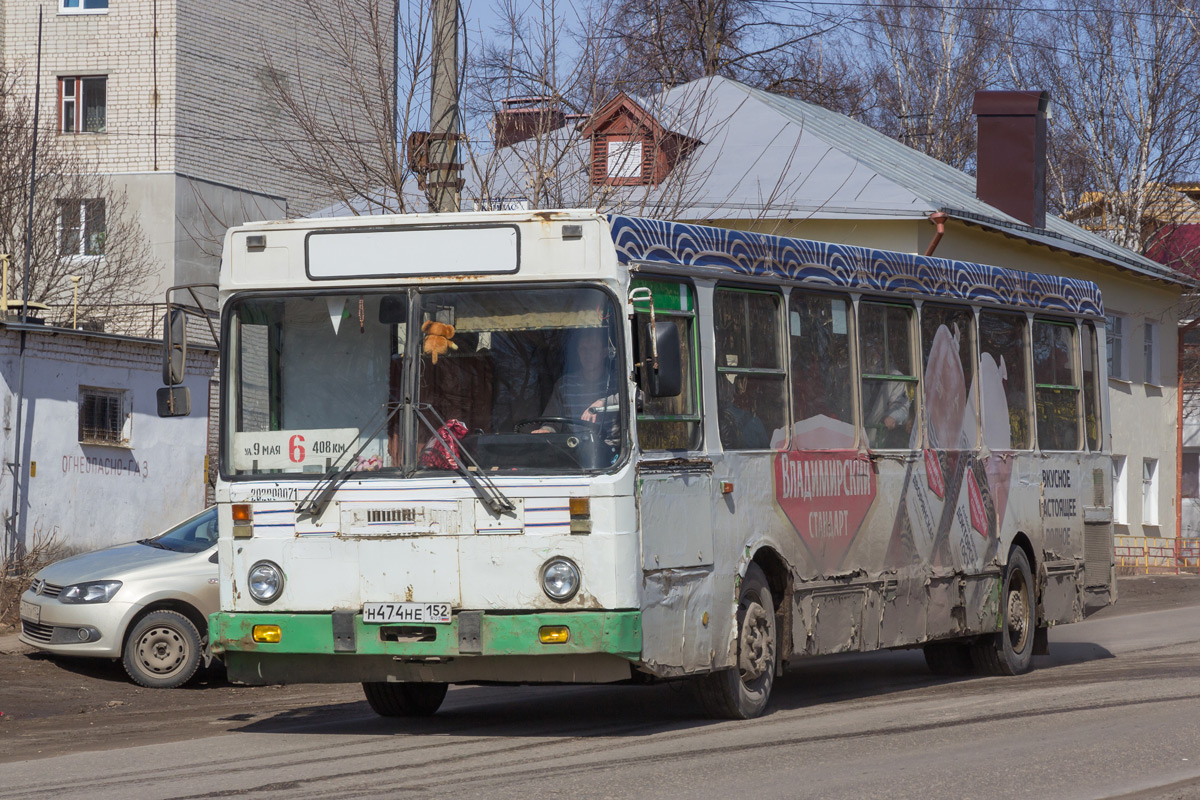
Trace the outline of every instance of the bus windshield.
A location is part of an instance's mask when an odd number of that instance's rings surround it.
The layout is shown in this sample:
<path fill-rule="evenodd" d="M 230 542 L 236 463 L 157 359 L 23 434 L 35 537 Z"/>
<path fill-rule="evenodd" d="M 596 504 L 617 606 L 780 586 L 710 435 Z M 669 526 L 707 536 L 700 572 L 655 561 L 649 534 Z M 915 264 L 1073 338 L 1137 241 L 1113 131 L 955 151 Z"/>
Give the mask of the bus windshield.
<path fill-rule="evenodd" d="M 227 474 L 324 473 L 347 465 L 354 472 L 422 473 L 467 468 L 498 475 L 507 472 L 571 472 L 604 470 L 616 463 L 627 441 L 619 320 L 612 298 L 600 289 L 583 287 L 499 289 L 337 293 L 276 298 L 248 297 L 231 302 L 225 363 L 228 408 L 223 465 Z"/>

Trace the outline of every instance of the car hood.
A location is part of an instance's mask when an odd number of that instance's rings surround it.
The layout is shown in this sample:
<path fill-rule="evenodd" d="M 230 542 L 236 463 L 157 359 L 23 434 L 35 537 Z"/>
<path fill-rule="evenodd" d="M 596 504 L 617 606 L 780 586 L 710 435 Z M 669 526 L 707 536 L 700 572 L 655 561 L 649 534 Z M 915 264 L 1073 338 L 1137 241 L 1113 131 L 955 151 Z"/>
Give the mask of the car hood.
<path fill-rule="evenodd" d="M 206 559 L 209 553 L 187 553 L 165 550 L 135 543 L 129 543 L 71 557 L 53 564 L 40 571 L 36 577 L 61 586 L 92 580 L 123 579 L 146 568 L 160 568 L 172 562 L 180 562 L 201 557 Z"/>

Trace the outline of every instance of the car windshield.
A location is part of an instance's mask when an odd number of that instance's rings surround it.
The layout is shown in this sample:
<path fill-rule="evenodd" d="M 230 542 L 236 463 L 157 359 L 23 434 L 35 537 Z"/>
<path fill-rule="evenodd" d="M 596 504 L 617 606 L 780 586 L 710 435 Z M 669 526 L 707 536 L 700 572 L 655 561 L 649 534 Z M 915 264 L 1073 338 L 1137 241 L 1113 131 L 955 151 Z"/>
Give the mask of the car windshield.
<path fill-rule="evenodd" d="M 186 553 L 198 553 L 209 549 L 217 543 L 218 535 L 218 527 L 216 509 L 210 508 L 201 514 L 190 519 L 156 537 L 144 540 L 140 543 L 157 548 Z"/>
<path fill-rule="evenodd" d="M 595 287 L 526 288 L 498 287 L 463 291 L 322 294 L 276 298 L 241 298 L 231 304 L 225 364 L 229 394 L 223 463 L 227 474 L 331 473 L 348 464 L 352 472 L 414 473 L 467 467 L 489 473 L 604 470 L 616 463 L 627 439 L 619 317 L 610 295 Z"/>

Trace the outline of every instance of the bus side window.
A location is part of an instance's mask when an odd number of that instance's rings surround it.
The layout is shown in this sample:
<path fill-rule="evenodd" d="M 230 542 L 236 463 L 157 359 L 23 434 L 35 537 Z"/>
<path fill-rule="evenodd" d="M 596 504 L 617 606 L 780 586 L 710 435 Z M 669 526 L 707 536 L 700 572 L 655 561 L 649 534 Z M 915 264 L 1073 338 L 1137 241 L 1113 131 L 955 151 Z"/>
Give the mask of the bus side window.
<path fill-rule="evenodd" d="M 749 290 L 718 288 L 714 294 L 714 330 L 716 339 L 718 420 L 722 447 L 729 450 L 781 447 L 785 444 L 785 427 L 787 418 L 785 376 L 780 337 L 780 295 L 773 293 Z"/>
<path fill-rule="evenodd" d="M 973 390 L 975 373 L 973 351 L 974 315 L 970 308 L 938 305 L 926 303 L 921 310 L 925 430 L 929 447 L 936 449 L 960 450 L 976 448 L 978 439 L 978 422 Z"/>
<path fill-rule="evenodd" d="M 1075 338 L 1076 328 L 1073 322 L 1035 320 L 1033 328 L 1033 348 L 1038 441 L 1040 450 L 1078 450 L 1080 445 L 1080 384 L 1075 359 L 1076 349 Z"/>
<path fill-rule="evenodd" d="M 851 346 L 848 324 L 849 304 L 844 298 L 792 290 L 789 302 L 789 330 L 791 346 L 791 379 L 794 421 L 790 445 L 794 449 L 846 449 L 855 447 L 855 436 L 853 421 L 853 377 L 851 363 Z"/>
<path fill-rule="evenodd" d="M 698 398 L 696 358 L 696 325 L 695 298 L 690 285 L 668 281 L 638 279 L 632 282 L 632 288 L 645 287 L 652 291 L 657 322 L 671 321 L 678 329 L 681 350 L 682 390 L 679 396 L 655 398 L 645 397 L 637 418 L 638 443 L 641 450 L 698 450 L 702 439 Z M 649 312 L 648 302 L 635 302 L 635 311 Z M 634 326 L 634 336 L 638 334 L 638 326 Z"/>
<path fill-rule="evenodd" d="M 984 310 L 979 317 L 980 357 L 978 383 L 982 412 L 982 437 L 989 449 L 1000 451 L 1031 448 L 1030 415 L 1026 376 L 1026 319 L 1024 315 Z"/>
<path fill-rule="evenodd" d="M 1099 371 L 1097 358 L 1098 354 L 1096 332 L 1094 322 L 1083 322 L 1081 342 L 1082 348 L 1084 402 L 1084 425 L 1087 448 L 1092 451 L 1100 451 L 1100 421 L 1098 385 L 1098 377 Z"/>
<path fill-rule="evenodd" d="M 918 380 L 913 362 L 911 321 L 914 308 L 895 304 L 863 301 L 859 307 L 859 334 L 863 424 L 866 432 L 868 446 L 873 449 L 902 449 L 910 447 L 914 429 L 914 416 L 917 406 L 916 391 Z"/>

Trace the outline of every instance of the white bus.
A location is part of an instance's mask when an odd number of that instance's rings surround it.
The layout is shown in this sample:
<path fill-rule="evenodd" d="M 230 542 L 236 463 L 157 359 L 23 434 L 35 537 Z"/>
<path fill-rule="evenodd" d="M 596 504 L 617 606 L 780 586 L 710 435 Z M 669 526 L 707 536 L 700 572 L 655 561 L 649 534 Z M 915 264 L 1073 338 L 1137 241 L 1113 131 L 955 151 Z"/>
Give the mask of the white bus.
<path fill-rule="evenodd" d="M 220 475 L 217 484 L 221 605 L 206 634 L 234 680 L 247 683 L 361 682 L 372 708 L 385 716 L 436 712 L 449 684 L 690 680 L 707 713 L 744 719 L 763 713 L 775 678 L 792 660 L 823 654 L 921 646 L 935 673 L 1021 674 L 1046 644 L 1047 627 L 1079 620 L 1115 600 L 1102 301 L 1089 282 L 919 256 L 583 211 L 521 211 L 257 223 L 229 231 L 221 271 Z"/>

